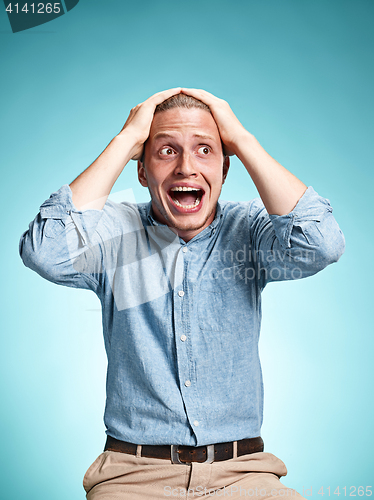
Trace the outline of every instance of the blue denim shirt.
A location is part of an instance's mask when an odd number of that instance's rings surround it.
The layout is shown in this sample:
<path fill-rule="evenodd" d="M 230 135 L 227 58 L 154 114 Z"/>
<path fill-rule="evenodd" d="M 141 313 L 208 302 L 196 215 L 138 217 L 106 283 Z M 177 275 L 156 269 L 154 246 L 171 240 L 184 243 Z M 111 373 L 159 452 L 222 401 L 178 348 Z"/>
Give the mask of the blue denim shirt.
<path fill-rule="evenodd" d="M 219 202 L 213 223 L 186 244 L 168 227 L 152 219 L 151 204 L 114 203 L 108 200 L 102 210 L 79 211 L 74 207 L 70 187 L 66 184 L 41 205 L 39 213 L 21 238 L 20 251 L 24 264 L 54 283 L 93 290 L 101 300 L 103 331 L 108 362 L 106 407 L 104 419 L 108 435 L 137 444 L 168 444 L 203 445 L 259 436 L 263 417 L 263 387 L 258 348 L 261 319 L 261 293 L 268 282 L 309 277 L 339 259 L 344 250 L 344 237 L 332 214 L 330 203 L 309 187 L 291 212 L 284 216 L 268 215 L 260 199 L 244 202 Z"/>

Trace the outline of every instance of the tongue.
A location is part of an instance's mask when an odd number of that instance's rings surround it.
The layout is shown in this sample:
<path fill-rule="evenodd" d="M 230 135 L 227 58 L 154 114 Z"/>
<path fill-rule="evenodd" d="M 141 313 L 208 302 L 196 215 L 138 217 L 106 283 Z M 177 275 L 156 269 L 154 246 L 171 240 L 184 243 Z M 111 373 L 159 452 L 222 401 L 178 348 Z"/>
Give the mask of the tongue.
<path fill-rule="evenodd" d="M 198 193 L 197 191 L 191 192 L 193 191 L 177 191 L 173 192 L 173 197 L 178 200 L 180 204 L 185 205 L 193 205 L 197 199 Z"/>

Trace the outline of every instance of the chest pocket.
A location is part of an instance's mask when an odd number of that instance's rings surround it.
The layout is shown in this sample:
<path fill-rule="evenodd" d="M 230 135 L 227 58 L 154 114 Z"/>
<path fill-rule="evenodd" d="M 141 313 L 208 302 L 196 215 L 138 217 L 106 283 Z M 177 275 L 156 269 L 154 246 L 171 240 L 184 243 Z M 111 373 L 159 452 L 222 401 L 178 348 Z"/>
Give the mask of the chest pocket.
<path fill-rule="evenodd" d="M 228 332 L 234 329 L 247 329 L 249 326 L 249 322 L 253 314 L 253 304 L 251 304 L 251 284 L 245 280 L 245 268 L 244 264 L 239 264 L 231 267 L 219 268 L 212 270 L 205 274 L 200 284 L 197 304 L 199 327 L 202 330 L 207 331 Z"/>

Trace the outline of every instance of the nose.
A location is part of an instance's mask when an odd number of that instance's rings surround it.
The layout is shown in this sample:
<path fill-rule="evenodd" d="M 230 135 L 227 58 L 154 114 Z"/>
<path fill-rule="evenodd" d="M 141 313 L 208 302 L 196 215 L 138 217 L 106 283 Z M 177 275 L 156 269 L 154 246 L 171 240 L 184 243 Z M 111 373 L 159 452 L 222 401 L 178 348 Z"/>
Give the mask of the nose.
<path fill-rule="evenodd" d="M 195 163 L 194 158 L 192 158 L 190 154 L 186 153 L 182 154 L 184 155 L 181 155 L 179 160 L 176 166 L 174 171 L 175 175 L 177 175 L 185 177 L 195 176 L 197 175 L 197 171 Z"/>

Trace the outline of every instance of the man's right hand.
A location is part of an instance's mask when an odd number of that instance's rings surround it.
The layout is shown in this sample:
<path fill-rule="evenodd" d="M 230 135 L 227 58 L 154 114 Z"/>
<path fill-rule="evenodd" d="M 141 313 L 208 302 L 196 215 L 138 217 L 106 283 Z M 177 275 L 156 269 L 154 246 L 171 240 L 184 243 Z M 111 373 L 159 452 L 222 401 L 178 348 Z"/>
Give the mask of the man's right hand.
<path fill-rule="evenodd" d="M 155 94 L 132 109 L 126 122 L 120 133 L 115 137 L 97 159 L 70 184 L 75 207 L 80 210 L 93 209 L 102 209 L 115 182 L 130 159 L 139 160 L 142 156 L 145 142 L 148 138 L 156 106 L 173 95 L 180 93 L 181 88 L 174 88 Z"/>
<path fill-rule="evenodd" d="M 180 93 L 181 88 L 175 88 L 156 93 L 143 102 L 132 108 L 124 126 L 119 135 L 126 135 L 127 137 L 131 137 L 134 142 L 134 146 L 132 158 L 133 160 L 137 160 L 141 159 L 143 152 L 144 144 L 148 137 L 156 106 L 172 96 Z"/>

